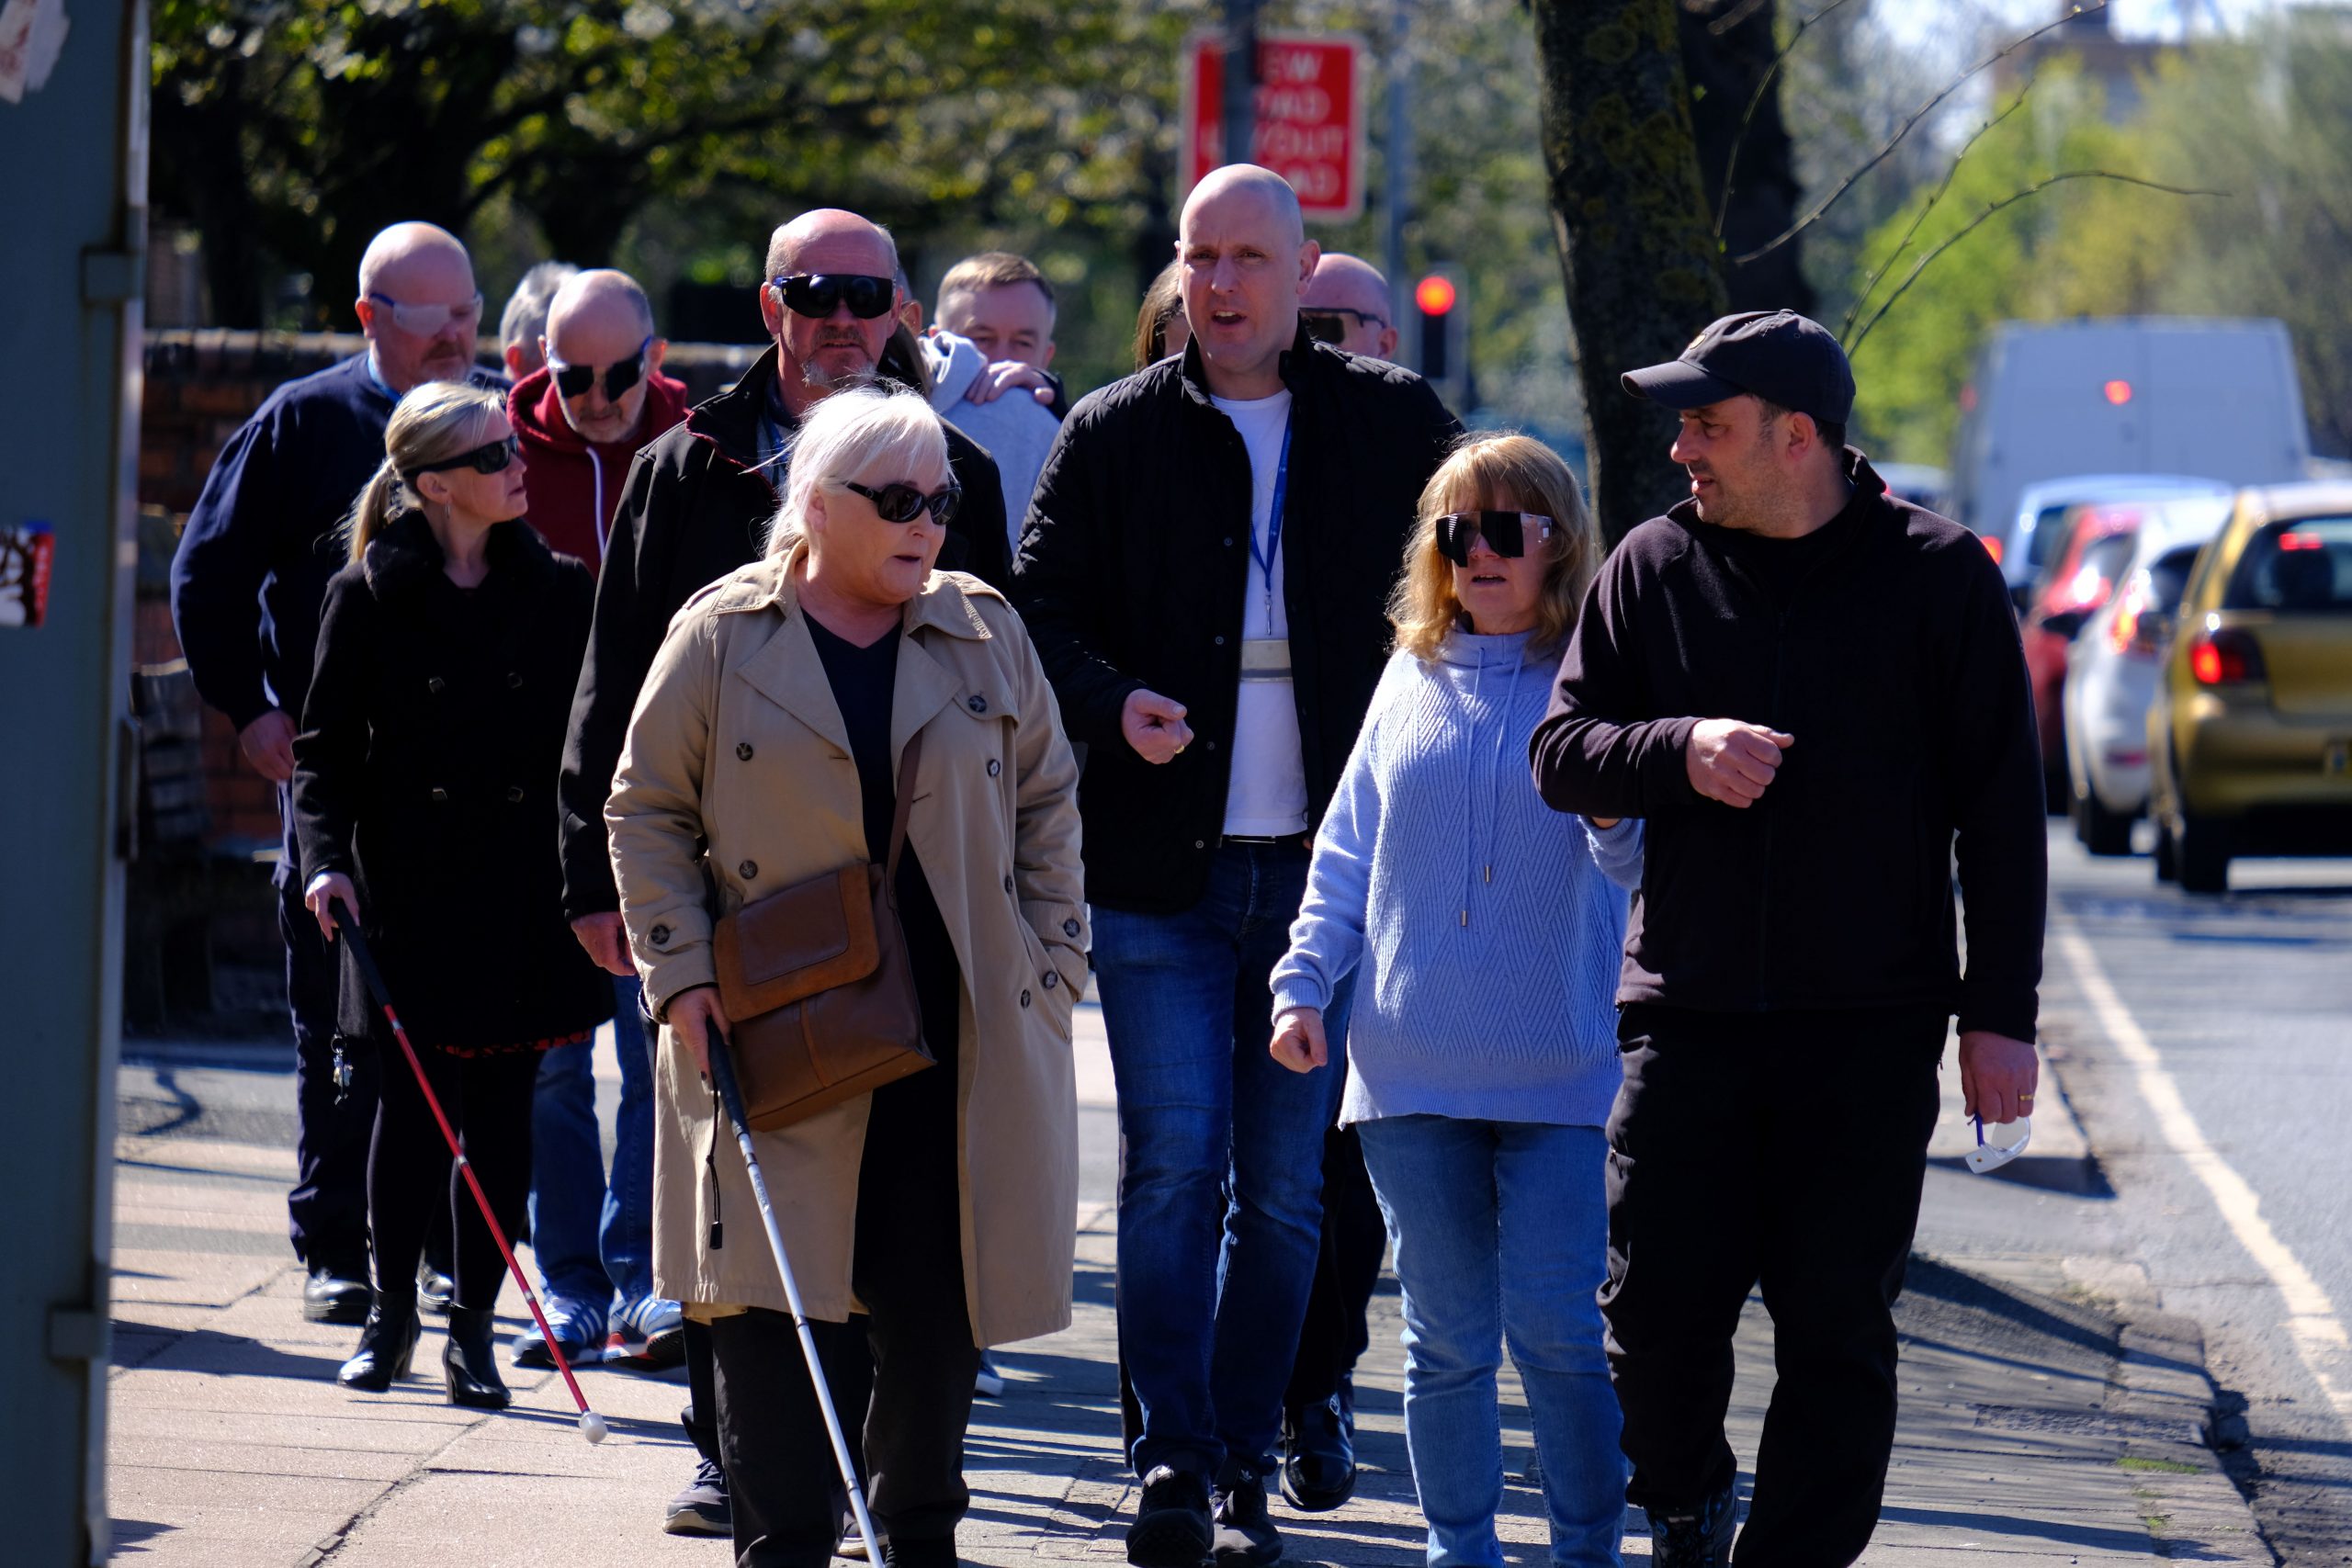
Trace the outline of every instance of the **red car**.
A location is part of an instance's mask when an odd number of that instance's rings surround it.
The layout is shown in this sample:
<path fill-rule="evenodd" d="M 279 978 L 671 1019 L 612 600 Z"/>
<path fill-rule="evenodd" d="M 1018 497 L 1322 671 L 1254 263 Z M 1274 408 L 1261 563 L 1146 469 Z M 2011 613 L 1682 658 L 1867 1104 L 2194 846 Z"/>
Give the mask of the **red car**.
<path fill-rule="evenodd" d="M 2128 566 L 2143 512 L 2139 505 L 2083 503 L 2069 508 L 2059 523 L 2060 536 L 2033 587 L 2023 619 L 2022 631 L 2052 812 L 2064 811 L 2071 795 L 2065 749 L 2063 694 L 2072 645 L 2086 620 L 2105 604 L 2115 590 L 2117 576 Z"/>

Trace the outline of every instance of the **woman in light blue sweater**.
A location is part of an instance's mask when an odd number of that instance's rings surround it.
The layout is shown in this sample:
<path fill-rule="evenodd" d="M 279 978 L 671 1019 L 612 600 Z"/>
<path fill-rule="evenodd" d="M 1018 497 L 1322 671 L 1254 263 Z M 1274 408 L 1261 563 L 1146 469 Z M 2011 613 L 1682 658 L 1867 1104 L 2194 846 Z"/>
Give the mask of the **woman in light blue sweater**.
<path fill-rule="evenodd" d="M 1340 980 L 1357 968 L 1341 1122 L 1354 1125 L 1396 1250 L 1408 1348 L 1405 1423 L 1432 1568 L 1500 1568 L 1494 1518 L 1504 1484 L 1497 1377 L 1506 1339 L 1526 1390 L 1551 1526 L 1554 1564 L 1616 1563 L 1625 1482 L 1596 1294 L 1605 1273 L 1604 1125 L 1621 1078 L 1612 1002 L 1628 905 L 1641 868 L 1641 825 L 1555 815 L 1537 796 L 1527 761 L 1529 739 L 1547 706 L 1555 664 L 1601 550 L 1566 467 L 1537 441 L 1506 434 L 1466 441 L 1430 479 L 1391 612 L 1398 641 L 1318 836 L 1289 953 L 1273 971 L 1274 1057 L 1296 1071 L 1330 1070 L 1321 1013 Z"/>

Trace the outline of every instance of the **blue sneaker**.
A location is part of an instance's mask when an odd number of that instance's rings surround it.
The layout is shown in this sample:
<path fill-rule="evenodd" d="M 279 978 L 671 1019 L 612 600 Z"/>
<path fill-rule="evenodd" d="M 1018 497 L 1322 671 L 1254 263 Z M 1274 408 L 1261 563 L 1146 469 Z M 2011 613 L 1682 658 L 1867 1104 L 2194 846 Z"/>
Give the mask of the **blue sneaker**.
<path fill-rule="evenodd" d="M 604 1308 L 580 1302 L 550 1297 L 541 1303 L 549 1326 L 568 1362 L 575 1366 L 596 1359 L 608 1326 Z M 552 1369 L 554 1360 L 535 1322 L 512 1339 L 510 1349 L 514 1364 L 520 1369 Z"/>
<path fill-rule="evenodd" d="M 662 1370 L 681 1365 L 684 1358 L 684 1320 L 679 1303 L 649 1295 L 614 1312 L 604 1354 L 605 1363 L 646 1371 Z"/>

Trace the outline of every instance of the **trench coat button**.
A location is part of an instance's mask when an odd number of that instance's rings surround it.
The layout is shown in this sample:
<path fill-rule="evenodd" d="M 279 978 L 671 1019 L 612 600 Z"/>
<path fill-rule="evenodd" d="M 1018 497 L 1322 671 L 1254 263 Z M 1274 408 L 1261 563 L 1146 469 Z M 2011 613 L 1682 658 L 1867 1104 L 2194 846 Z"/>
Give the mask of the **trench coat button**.
<path fill-rule="evenodd" d="M 988 761 L 986 770 L 989 776 L 992 778 L 1000 776 L 1001 772 L 1001 761 L 995 759 L 991 759 Z"/>
<path fill-rule="evenodd" d="M 1221 647 L 1225 645 L 1226 639 L 1222 635 L 1217 635 L 1213 639 L 1214 645 Z"/>
<path fill-rule="evenodd" d="M 738 742 L 735 752 L 740 761 L 750 761 L 754 753 L 753 747 L 747 741 Z"/>
<path fill-rule="evenodd" d="M 506 678 L 506 683 L 509 689 L 520 689 L 525 682 L 519 671 L 510 671 Z"/>
<path fill-rule="evenodd" d="M 759 875 L 756 862 L 747 859 L 739 863 L 738 870 L 739 875 L 746 881 L 753 880 Z"/>
<path fill-rule="evenodd" d="M 446 804 L 450 799 L 445 788 L 435 787 L 430 790 L 430 799 L 435 804 Z"/>
<path fill-rule="evenodd" d="M 526 792 L 521 785 L 513 785 L 506 791 L 506 799 L 511 804 L 519 804 L 525 797 Z"/>
<path fill-rule="evenodd" d="M 1032 996 L 1030 991 L 1023 989 L 1020 994 L 1019 1002 L 1021 1007 L 1025 1009 L 1031 1007 Z"/>
<path fill-rule="evenodd" d="M 446 682 L 438 676 L 429 677 L 427 683 L 429 693 L 435 695 L 441 694 L 446 689 Z"/>
<path fill-rule="evenodd" d="M 1043 977 L 1042 984 L 1047 989 L 1057 988 L 1059 984 L 1058 976 L 1057 972 L 1048 971 Z"/>
<path fill-rule="evenodd" d="M 1066 936 L 1074 940 L 1079 936 L 1080 930 L 1080 922 L 1074 919 L 1065 919 L 1062 928 Z"/>
<path fill-rule="evenodd" d="M 1003 889 L 1009 895 L 1013 894 L 1015 890 L 1014 879 L 1010 874 L 1003 878 Z"/>
<path fill-rule="evenodd" d="M 974 694 L 967 700 L 967 705 L 970 711 L 977 715 L 982 715 L 988 711 L 989 705 L 987 698 L 980 694 Z"/>
<path fill-rule="evenodd" d="M 649 933 L 650 940 L 657 948 L 666 946 L 671 937 L 671 929 L 664 924 L 657 924 L 651 928 Z"/>

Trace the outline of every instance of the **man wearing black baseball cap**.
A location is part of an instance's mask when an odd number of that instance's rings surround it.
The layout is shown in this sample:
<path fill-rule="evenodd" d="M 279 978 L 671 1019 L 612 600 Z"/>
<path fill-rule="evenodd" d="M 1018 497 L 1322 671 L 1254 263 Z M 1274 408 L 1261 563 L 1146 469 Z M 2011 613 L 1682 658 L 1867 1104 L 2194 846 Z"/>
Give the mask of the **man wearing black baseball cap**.
<path fill-rule="evenodd" d="M 1958 1012 L 1962 1084 L 1971 1111 L 1994 1124 L 2030 1113 L 2046 876 L 2040 761 L 2019 637 L 1999 571 L 1973 534 L 1895 498 L 1843 435 L 1855 389 L 1844 352 L 1816 322 L 1776 310 L 1715 321 L 1675 361 L 1627 373 L 1625 389 L 1679 413 L 1672 456 L 1690 475 L 1690 499 L 1627 535 L 1589 594 L 1531 753 L 1539 789 L 1557 810 L 1646 818 L 1646 876 L 1634 907 L 1619 993 L 1625 1080 L 1610 1122 L 1610 1269 L 1602 1293 L 1634 1502 L 1648 1508 L 1659 1568 L 1729 1562 L 1736 1462 L 1722 1427 L 1734 1380 L 1731 1338 L 1747 1293 L 1759 1283 L 1774 1324 L 1778 1372 L 1738 1555 L 1743 1568 L 1852 1563 L 1874 1529 L 1894 1429 L 1896 1346 L 1892 1316 L 1916 1224 L 1947 1025 Z M 1951 871 L 1955 850 L 1966 897 L 1967 968 L 1959 965 Z"/>

